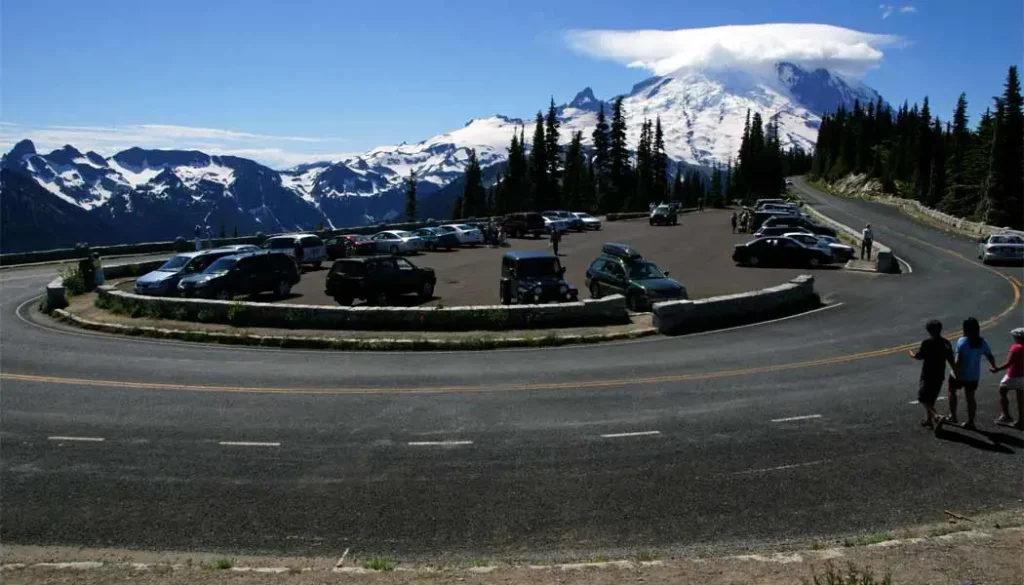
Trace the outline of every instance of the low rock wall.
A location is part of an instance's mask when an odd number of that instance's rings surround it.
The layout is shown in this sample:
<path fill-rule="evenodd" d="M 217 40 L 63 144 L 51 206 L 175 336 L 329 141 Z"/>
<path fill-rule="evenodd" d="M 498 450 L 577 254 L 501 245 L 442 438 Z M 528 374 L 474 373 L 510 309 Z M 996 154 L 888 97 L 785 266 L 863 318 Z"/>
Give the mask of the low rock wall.
<path fill-rule="evenodd" d="M 695 300 L 673 301 L 654 304 L 653 310 L 654 325 L 662 334 L 677 334 L 726 327 L 794 314 L 820 306 L 820 299 L 814 289 L 814 277 L 802 274 L 785 284 L 757 291 Z"/>

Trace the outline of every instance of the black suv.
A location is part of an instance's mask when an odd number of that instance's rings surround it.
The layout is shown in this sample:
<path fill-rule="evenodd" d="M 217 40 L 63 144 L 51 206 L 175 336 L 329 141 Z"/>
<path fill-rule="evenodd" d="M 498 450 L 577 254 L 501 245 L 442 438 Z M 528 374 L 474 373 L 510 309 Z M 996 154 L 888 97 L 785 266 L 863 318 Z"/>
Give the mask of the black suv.
<path fill-rule="evenodd" d="M 504 254 L 502 261 L 499 299 L 502 304 L 532 304 L 554 302 L 574 302 L 578 300 L 578 290 L 564 279 L 565 270 L 557 257 L 549 253 L 537 251 L 512 251 Z"/>
<path fill-rule="evenodd" d="M 253 295 L 265 292 L 271 292 L 279 298 L 286 298 L 290 293 L 292 287 L 300 281 L 300 275 L 296 264 L 290 256 L 282 253 L 259 251 L 223 257 L 210 264 L 202 273 L 190 275 L 182 278 L 178 285 L 178 291 L 181 296 L 208 298 L 227 300 L 239 295 Z"/>
<path fill-rule="evenodd" d="M 651 226 L 660 225 L 678 225 L 678 213 L 674 207 L 662 204 L 652 210 L 649 219 L 649 223 Z"/>
<path fill-rule="evenodd" d="M 661 270 L 658 266 L 646 259 L 632 248 L 625 244 L 609 243 L 602 246 L 602 254 L 591 264 L 586 273 L 586 284 L 593 298 L 600 298 L 605 295 L 618 294 L 625 296 L 629 308 L 634 311 L 649 310 L 654 303 L 672 300 L 684 300 L 688 298 L 687 290 L 682 284 L 668 277 L 669 273 Z"/>
<path fill-rule="evenodd" d="M 520 238 L 530 235 L 537 237 L 546 235 L 547 231 L 546 224 L 543 217 L 540 213 L 532 212 L 518 212 L 506 215 L 502 222 L 505 231 L 508 236 Z"/>
<path fill-rule="evenodd" d="M 765 219 L 761 227 L 791 227 L 802 228 L 815 234 L 836 237 L 837 235 L 835 230 L 827 226 L 822 225 L 803 217 L 796 216 L 776 215 Z"/>
<path fill-rule="evenodd" d="M 436 277 L 434 269 L 419 267 L 403 257 L 395 256 L 375 256 L 359 258 L 347 258 L 336 261 L 332 266 L 326 278 L 325 292 L 343 306 L 351 305 L 354 299 L 361 299 L 370 304 L 387 305 L 390 299 L 402 294 L 415 293 L 422 299 L 432 299 L 436 283 Z"/>

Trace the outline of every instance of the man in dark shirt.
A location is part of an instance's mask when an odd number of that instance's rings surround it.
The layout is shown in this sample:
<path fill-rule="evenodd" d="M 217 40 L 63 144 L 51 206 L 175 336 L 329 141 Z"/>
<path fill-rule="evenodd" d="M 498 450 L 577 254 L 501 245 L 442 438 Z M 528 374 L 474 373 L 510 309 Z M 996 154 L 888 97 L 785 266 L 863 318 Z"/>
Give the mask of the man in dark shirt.
<path fill-rule="evenodd" d="M 911 357 L 922 362 L 922 367 L 919 384 L 918 401 L 926 410 L 926 419 L 921 422 L 923 427 L 939 429 L 945 419 L 934 410 L 936 400 L 941 390 L 945 376 L 945 367 L 947 363 L 954 368 L 954 361 L 951 343 L 941 336 L 942 324 L 936 320 L 931 320 L 925 325 L 930 337 L 923 340 L 917 352 L 909 351 Z"/>

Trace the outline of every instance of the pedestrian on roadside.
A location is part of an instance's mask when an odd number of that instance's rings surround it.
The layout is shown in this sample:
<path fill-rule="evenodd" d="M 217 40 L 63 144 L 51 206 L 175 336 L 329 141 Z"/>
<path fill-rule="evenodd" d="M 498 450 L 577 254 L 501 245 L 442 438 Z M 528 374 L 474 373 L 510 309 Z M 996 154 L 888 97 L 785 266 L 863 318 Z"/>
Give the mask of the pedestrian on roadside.
<path fill-rule="evenodd" d="M 860 257 L 863 261 L 865 258 L 865 251 L 867 256 L 867 260 L 871 261 L 871 255 L 873 244 L 873 231 L 869 222 L 862 231 L 862 239 Z"/>
<path fill-rule="evenodd" d="M 736 233 L 737 227 L 737 215 L 734 211 L 731 216 L 731 223 L 732 233 Z"/>
<path fill-rule="evenodd" d="M 980 379 L 982 357 L 987 358 L 992 368 L 996 367 L 995 359 L 987 342 L 980 334 L 980 325 L 975 318 L 971 317 L 963 321 L 963 337 L 959 338 L 955 346 L 955 359 L 954 372 L 948 379 L 949 423 L 954 424 L 959 424 L 957 414 L 958 400 L 957 391 L 963 388 L 967 404 L 967 421 L 961 425 L 964 429 L 975 430 L 975 418 L 977 407 L 975 395 Z"/>
<path fill-rule="evenodd" d="M 194 232 L 194 238 L 195 250 L 199 252 L 202 248 L 201 235 L 201 226 L 198 224 L 196 224 Z"/>
<path fill-rule="evenodd" d="M 550 233 L 550 237 L 549 244 L 552 248 L 555 256 L 559 256 L 559 244 L 561 237 L 560 231 L 556 226 L 552 226 Z"/>
<path fill-rule="evenodd" d="M 92 254 L 92 261 L 94 273 L 94 279 L 93 283 L 95 287 L 102 286 L 105 282 L 105 277 L 102 266 L 100 256 L 97 251 Z"/>
<path fill-rule="evenodd" d="M 940 321 L 934 319 L 927 322 L 925 327 L 930 337 L 923 340 L 917 352 L 909 351 L 911 357 L 922 362 L 917 399 L 926 411 L 926 418 L 919 424 L 928 429 L 939 429 L 944 421 L 944 417 L 935 411 L 935 403 L 942 388 L 946 375 L 945 367 L 947 363 L 953 368 L 954 364 L 954 357 L 951 343 L 941 335 L 942 325 Z"/>
<path fill-rule="evenodd" d="M 1015 427 L 1020 430 L 1024 430 L 1024 327 L 1018 327 L 1011 331 L 1013 343 L 1009 349 L 1006 361 L 1003 365 L 990 368 L 990 372 L 995 373 L 1004 370 L 1008 370 L 999 385 L 999 398 L 1001 414 L 994 422 L 999 425 Z M 1009 411 L 1009 391 L 1015 392 L 1018 409 L 1018 417 L 1015 423 Z"/>

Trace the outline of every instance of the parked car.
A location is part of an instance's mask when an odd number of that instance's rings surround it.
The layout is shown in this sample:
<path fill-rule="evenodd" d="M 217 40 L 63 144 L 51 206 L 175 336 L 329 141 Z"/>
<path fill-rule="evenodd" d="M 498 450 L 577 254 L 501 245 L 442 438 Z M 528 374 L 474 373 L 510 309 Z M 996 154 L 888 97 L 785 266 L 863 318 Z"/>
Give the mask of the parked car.
<path fill-rule="evenodd" d="M 202 273 L 189 275 L 181 279 L 178 285 L 179 294 L 185 297 L 195 297 L 227 300 L 240 295 L 253 295 L 265 292 L 271 292 L 279 298 L 286 298 L 290 293 L 292 287 L 300 281 L 300 274 L 297 265 L 290 255 L 279 252 L 267 252 L 261 251 L 233 255 L 220 258 L 208 266 Z"/>
<path fill-rule="evenodd" d="M 542 215 L 546 228 L 546 234 L 556 230 L 562 233 L 567 233 L 570 229 L 570 223 L 556 214 L 551 212 L 544 212 Z"/>
<path fill-rule="evenodd" d="M 562 210 L 558 210 L 554 211 L 546 211 L 542 214 L 546 216 L 549 214 L 567 222 L 569 229 L 579 232 L 585 231 L 587 229 L 582 219 L 579 218 L 571 212 Z"/>
<path fill-rule="evenodd" d="M 391 230 L 387 231 L 383 231 L 373 235 L 370 239 L 376 244 L 377 253 L 396 255 L 406 253 L 414 253 L 424 250 L 424 244 L 423 240 L 411 232 L 396 230 Z"/>
<path fill-rule="evenodd" d="M 601 255 L 591 263 L 586 272 L 586 285 L 592 297 L 596 299 L 611 294 L 621 294 L 625 296 L 628 308 L 634 311 L 650 310 L 654 303 L 670 300 L 688 299 L 686 287 L 669 277 L 669 273 L 660 269 L 657 265 L 646 259 L 632 248 L 624 244 L 610 243 L 603 246 Z"/>
<path fill-rule="evenodd" d="M 757 210 L 761 209 L 763 206 L 775 204 L 784 204 L 788 202 L 784 199 L 780 198 L 767 198 L 763 199 L 757 199 L 754 205 L 754 209 Z"/>
<path fill-rule="evenodd" d="M 758 238 L 772 236 L 784 236 L 789 233 L 804 233 L 810 235 L 815 235 L 808 230 L 802 228 L 786 226 L 763 226 L 753 234 L 753 238 Z"/>
<path fill-rule="evenodd" d="M 436 227 L 426 227 L 411 232 L 423 241 L 424 247 L 428 250 L 434 251 L 442 248 L 449 251 L 452 249 L 460 246 L 460 242 L 456 234 L 452 232 L 448 232 Z"/>
<path fill-rule="evenodd" d="M 399 295 L 413 293 L 417 294 L 423 299 L 432 299 L 436 283 L 436 277 L 434 269 L 419 267 L 404 258 L 392 255 L 341 259 L 333 264 L 326 278 L 325 292 L 341 305 L 348 306 L 356 299 L 364 300 L 371 304 L 386 305 L 390 300 Z"/>
<path fill-rule="evenodd" d="M 1024 262 L 1024 238 L 1015 234 L 1002 233 L 993 234 L 979 240 L 978 251 L 978 257 L 984 264 L 997 263 L 1019 263 Z"/>
<path fill-rule="evenodd" d="M 345 257 L 377 254 L 377 244 L 367 236 L 355 234 L 344 234 L 328 239 L 325 243 L 326 253 L 329 260 L 334 260 Z"/>
<path fill-rule="evenodd" d="M 231 245 L 226 245 L 218 247 L 217 250 L 228 250 L 233 252 L 237 254 L 242 253 L 260 251 L 261 249 L 260 247 L 255 245 L 249 244 L 233 244 Z"/>
<path fill-rule="evenodd" d="M 649 219 L 649 223 L 651 226 L 660 225 L 678 225 L 678 218 L 677 211 L 669 205 L 659 205 L 652 210 Z"/>
<path fill-rule="evenodd" d="M 445 232 L 455 234 L 462 246 L 475 246 L 483 243 L 483 235 L 480 229 L 466 224 L 447 224 L 439 227 Z"/>
<path fill-rule="evenodd" d="M 597 218 L 585 212 L 572 212 L 575 217 L 579 219 L 587 230 L 599 231 L 602 227 L 601 221 Z"/>
<path fill-rule="evenodd" d="M 843 243 L 835 237 L 830 236 L 818 235 L 817 238 L 822 241 L 828 244 L 834 258 L 838 261 L 845 262 L 854 258 L 856 254 L 856 250 L 851 246 Z"/>
<path fill-rule="evenodd" d="M 203 250 L 174 255 L 158 268 L 138 278 L 134 283 L 133 292 L 140 295 L 161 296 L 172 296 L 178 293 L 177 285 L 182 278 L 188 275 L 202 272 L 212 263 L 222 257 L 232 255 L 233 251 L 226 249 Z"/>
<path fill-rule="evenodd" d="M 564 280 L 565 269 L 557 257 L 549 253 L 538 251 L 510 251 L 503 255 L 499 288 L 499 299 L 502 304 L 529 304 L 555 302 L 573 302 L 578 300 L 578 289 Z"/>
<path fill-rule="evenodd" d="M 806 246 L 790 238 L 782 237 L 764 237 L 742 244 L 737 244 L 734 248 L 733 259 L 737 264 L 753 266 L 808 266 L 815 267 L 831 263 L 832 256 L 818 248 Z"/>
<path fill-rule="evenodd" d="M 510 237 L 522 238 L 528 235 L 539 237 L 547 232 L 546 222 L 541 214 L 534 212 L 518 212 L 506 215 L 502 222 L 506 234 Z"/>
<path fill-rule="evenodd" d="M 837 260 L 836 256 L 828 242 L 823 241 L 820 237 L 805 231 L 787 231 L 781 236 L 792 239 L 808 247 L 815 247 L 832 256 L 833 260 Z"/>
<path fill-rule="evenodd" d="M 298 265 L 310 265 L 317 269 L 327 259 L 326 249 L 323 241 L 318 236 L 311 234 L 291 234 L 271 237 L 262 244 L 262 249 L 285 254 L 293 258 Z M 301 257 L 296 257 L 296 249 L 301 249 Z"/>
<path fill-rule="evenodd" d="M 837 233 L 834 229 L 817 223 L 805 217 L 794 215 L 776 215 L 765 220 L 762 226 L 767 227 L 783 227 L 802 228 L 815 234 L 836 237 Z"/>

